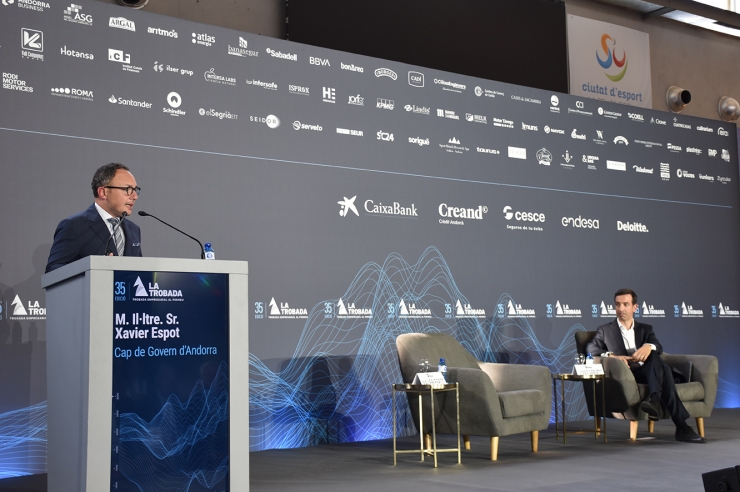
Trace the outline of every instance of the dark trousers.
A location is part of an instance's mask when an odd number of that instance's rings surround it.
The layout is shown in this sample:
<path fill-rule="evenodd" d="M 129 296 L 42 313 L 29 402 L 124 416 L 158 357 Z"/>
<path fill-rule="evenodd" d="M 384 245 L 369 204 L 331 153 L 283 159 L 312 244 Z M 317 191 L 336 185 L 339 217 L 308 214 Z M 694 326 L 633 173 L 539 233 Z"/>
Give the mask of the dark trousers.
<path fill-rule="evenodd" d="M 648 391 L 649 395 L 657 394 L 677 427 L 684 425 L 690 415 L 678 397 L 673 377 L 671 368 L 662 360 L 657 352 L 653 351 L 642 366 L 638 366 L 631 364 L 631 369 L 638 384 L 648 384 Z"/>

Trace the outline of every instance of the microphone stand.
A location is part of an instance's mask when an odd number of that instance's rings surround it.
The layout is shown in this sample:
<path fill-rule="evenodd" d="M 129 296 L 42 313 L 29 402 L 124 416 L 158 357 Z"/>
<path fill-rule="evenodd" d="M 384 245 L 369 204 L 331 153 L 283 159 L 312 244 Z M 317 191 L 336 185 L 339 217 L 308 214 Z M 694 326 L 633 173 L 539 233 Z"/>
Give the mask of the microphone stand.
<path fill-rule="evenodd" d="M 148 213 L 144 211 L 139 211 L 137 215 L 144 216 L 148 216 L 152 217 L 167 226 L 194 240 L 199 244 L 201 252 L 201 259 L 205 259 L 205 252 L 202 244 L 199 240 L 166 222 L 153 215 Z"/>

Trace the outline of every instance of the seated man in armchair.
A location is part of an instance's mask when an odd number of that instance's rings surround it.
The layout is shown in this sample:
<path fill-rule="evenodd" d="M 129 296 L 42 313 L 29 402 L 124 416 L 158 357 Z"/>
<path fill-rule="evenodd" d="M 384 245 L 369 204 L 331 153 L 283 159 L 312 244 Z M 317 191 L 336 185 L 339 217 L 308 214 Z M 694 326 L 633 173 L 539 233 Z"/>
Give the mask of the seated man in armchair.
<path fill-rule="evenodd" d="M 637 382 L 648 386 L 648 397 L 640 404 L 640 409 L 652 418 L 656 418 L 660 416 L 661 403 L 666 408 L 676 426 L 675 438 L 679 441 L 694 443 L 702 443 L 707 441 L 695 432 L 686 422 L 690 415 L 678 396 L 670 367 L 661 360 L 662 347 L 654 333 L 651 325 L 634 321 L 634 314 L 638 306 L 636 293 L 629 289 L 620 289 L 615 294 L 615 308 L 618 319 L 598 327 L 596 336 L 585 348 L 588 353 L 614 358 L 624 361 L 633 373 Z"/>

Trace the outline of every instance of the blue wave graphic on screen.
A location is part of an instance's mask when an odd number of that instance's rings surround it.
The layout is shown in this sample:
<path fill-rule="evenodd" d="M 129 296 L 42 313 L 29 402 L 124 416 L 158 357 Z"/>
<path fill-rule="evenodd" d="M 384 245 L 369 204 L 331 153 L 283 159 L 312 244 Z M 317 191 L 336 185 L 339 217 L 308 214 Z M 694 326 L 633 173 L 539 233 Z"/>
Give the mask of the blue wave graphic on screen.
<path fill-rule="evenodd" d="M 228 366 L 222 361 L 209 390 L 205 389 L 202 381 L 198 380 L 186 402 L 181 402 L 174 394 L 170 395 L 163 407 L 149 423 L 133 413 L 123 413 L 120 417 L 119 463 L 121 473 L 143 491 L 158 490 L 186 492 L 194 480 L 209 489 L 217 485 L 227 474 L 229 465 L 228 456 L 228 390 L 229 386 Z"/>
<path fill-rule="evenodd" d="M 353 304 L 358 309 L 372 309 L 371 319 L 353 318 L 342 319 L 328 312 L 336 308 L 339 298 L 322 302 L 313 307 L 292 357 L 280 372 L 273 372 L 257 357 L 250 353 L 250 421 L 252 450 L 301 447 L 317 444 L 382 439 L 392 436 L 392 405 L 391 384 L 402 381 L 395 345 L 397 335 L 414 332 L 443 332 L 451 334 L 477 358 L 483 361 L 545 365 L 552 371 L 569 371 L 576 354 L 574 332 L 586 330 L 580 323 L 571 327 L 557 348 L 548 348 L 540 342 L 528 320 L 524 318 L 498 318 L 487 310 L 486 319 L 433 317 L 429 319 L 403 318 L 388 314 L 389 307 L 397 308 L 401 302 L 431 309 L 433 316 L 454 310 L 458 299 L 464 306 L 470 303 L 457 286 L 445 260 L 435 247 L 426 249 L 415 264 L 409 264 L 397 253 L 390 254 L 382 265 L 372 262 L 366 263 L 340 298 L 344 304 Z M 580 385 L 568 385 L 566 390 L 572 403 L 567 410 L 569 420 L 588 418 Z M 406 399 L 400 398 L 398 435 L 410 435 L 416 433 Z M 485 308 L 514 301 L 507 293 L 494 302 L 486 302 Z"/>
<path fill-rule="evenodd" d="M 47 406 L 45 401 L 34 405 L 0 414 L 0 479 L 12 477 L 37 474 L 46 472 L 47 433 Z"/>

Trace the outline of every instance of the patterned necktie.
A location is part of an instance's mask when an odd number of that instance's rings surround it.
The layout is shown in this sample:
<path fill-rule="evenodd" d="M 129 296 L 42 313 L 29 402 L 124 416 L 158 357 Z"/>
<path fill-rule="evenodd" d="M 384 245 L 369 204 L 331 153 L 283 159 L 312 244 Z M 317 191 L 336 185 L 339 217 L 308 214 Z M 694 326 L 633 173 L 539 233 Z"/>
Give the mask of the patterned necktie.
<path fill-rule="evenodd" d="M 113 225 L 114 235 L 114 239 L 117 252 L 119 256 L 123 256 L 124 246 L 124 241 L 123 234 L 119 225 L 121 219 L 113 217 L 107 220 Z"/>

